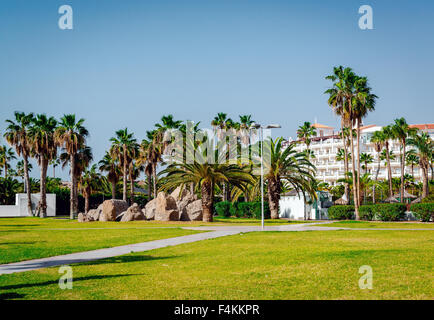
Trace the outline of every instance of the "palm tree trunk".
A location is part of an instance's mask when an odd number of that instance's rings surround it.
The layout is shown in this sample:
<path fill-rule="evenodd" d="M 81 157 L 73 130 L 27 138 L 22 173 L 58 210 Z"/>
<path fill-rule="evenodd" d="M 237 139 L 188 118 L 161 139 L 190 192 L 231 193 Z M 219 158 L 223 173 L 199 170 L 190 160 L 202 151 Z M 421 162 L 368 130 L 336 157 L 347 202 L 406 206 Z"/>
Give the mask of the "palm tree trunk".
<path fill-rule="evenodd" d="M 361 173 L 360 156 L 360 121 L 361 120 L 357 119 L 357 126 L 356 130 L 357 140 L 357 194 L 359 203 L 357 204 L 360 206 L 362 202 L 361 201 L 360 178 Z"/>
<path fill-rule="evenodd" d="M 27 155 L 23 155 L 24 169 L 24 182 L 26 191 L 27 199 L 27 205 L 28 213 L 29 215 L 33 215 L 32 208 L 31 194 L 30 181 L 28 169 L 28 160 Z"/>
<path fill-rule="evenodd" d="M 375 178 L 376 183 L 378 181 L 378 177 L 381 167 L 381 159 L 380 152 L 377 153 L 378 160 L 378 164 L 376 173 Z M 373 189 L 373 202 L 375 205 L 376 201 L 375 194 L 376 188 L 376 184 L 374 184 Z"/>
<path fill-rule="evenodd" d="M 359 201 L 357 189 L 356 174 L 355 170 L 356 166 L 355 164 L 354 143 L 354 138 L 352 133 L 352 129 L 350 129 L 351 152 L 353 156 L 351 157 L 352 161 L 352 165 L 353 187 L 353 194 L 355 210 L 356 220 L 359 220 L 359 212 L 358 207 L 359 207 L 358 203 Z"/>
<path fill-rule="evenodd" d="M 201 190 L 202 200 L 203 218 L 203 222 L 212 222 L 213 220 L 213 186 L 211 182 L 204 182 L 202 185 Z"/>
<path fill-rule="evenodd" d="M 90 204 L 90 190 L 86 190 L 85 193 L 85 213 L 87 214 L 89 210 Z"/>
<path fill-rule="evenodd" d="M 46 218 L 47 214 L 46 190 L 46 179 L 48 163 L 48 160 L 43 159 L 41 162 L 41 175 L 40 180 L 41 178 L 40 185 L 40 205 L 39 207 L 40 211 L 40 217 L 42 218 Z"/>
<path fill-rule="evenodd" d="M 117 181 L 113 180 L 111 182 L 111 189 L 112 195 L 112 199 L 116 199 L 116 182 Z"/>
<path fill-rule="evenodd" d="M 70 200 L 70 219 L 74 219 L 75 215 L 77 212 L 77 208 L 76 201 L 77 197 L 76 196 L 76 187 L 75 162 L 75 156 L 72 152 L 70 155 L 70 175 L 71 179 Z"/>
<path fill-rule="evenodd" d="M 387 143 L 386 144 L 386 157 L 388 173 L 388 177 L 389 191 L 389 197 L 393 196 L 392 178 L 392 174 L 390 162 L 389 147 Z"/>
<path fill-rule="evenodd" d="M 150 201 L 151 200 L 152 186 L 151 187 L 152 182 L 151 175 L 149 174 L 147 175 L 148 191 L 148 201 Z"/>
<path fill-rule="evenodd" d="M 6 180 L 7 176 L 7 161 L 5 158 L 4 165 L 4 177 Z M 5 156 L 6 158 L 6 155 Z"/>
<path fill-rule="evenodd" d="M 130 204 L 131 206 L 134 202 L 134 179 L 131 179 L 130 194 Z"/>
<path fill-rule="evenodd" d="M 344 153 L 344 177 L 346 177 L 346 174 L 349 170 L 348 153 L 347 144 L 347 140 L 345 136 L 344 135 L 344 121 L 342 117 L 341 122 L 341 128 L 343 145 Z M 350 198 L 349 191 L 349 187 L 348 183 L 344 183 L 344 193 L 347 200 L 347 203 L 345 204 L 349 204 Z"/>
<path fill-rule="evenodd" d="M 406 148 L 406 144 L 404 140 L 402 144 L 402 148 L 401 163 L 401 186 L 400 191 L 401 199 L 401 203 L 404 203 L 404 180 L 405 162 Z"/>
<path fill-rule="evenodd" d="M 157 180 L 156 167 L 156 163 L 154 163 L 153 166 L 153 190 L 154 198 L 158 197 L 157 196 Z"/>
<path fill-rule="evenodd" d="M 423 173 L 423 186 L 422 195 L 422 199 L 427 197 L 428 195 L 429 190 L 428 189 L 428 172 L 427 168 L 423 165 L 424 166 L 421 166 Z"/>
<path fill-rule="evenodd" d="M 126 150 L 126 146 L 124 146 L 123 149 L 123 201 L 127 201 L 127 159 Z"/>
<path fill-rule="evenodd" d="M 269 205 L 271 217 L 271 219 L 279 219 L 279 204 L 280 194 L 279 185 L 279 181 L 275 179 L 268 179 L 268 191 Z"/>

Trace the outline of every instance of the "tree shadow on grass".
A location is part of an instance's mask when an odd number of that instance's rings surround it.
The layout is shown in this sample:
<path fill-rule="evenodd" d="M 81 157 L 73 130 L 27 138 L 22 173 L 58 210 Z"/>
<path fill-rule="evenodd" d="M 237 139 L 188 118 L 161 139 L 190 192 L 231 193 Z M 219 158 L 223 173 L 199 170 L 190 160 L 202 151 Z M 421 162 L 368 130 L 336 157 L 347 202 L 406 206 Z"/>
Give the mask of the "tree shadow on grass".
<path fill-rule="evenodd" d="M 0 247 L 2 245 L 19 245 L 30 244 L 34 244 L 38 243 L 39 244 L 43 242 L 48 242 L 46 241 L 24 241 L 22 242 L 8 242 L 0 243 Z"/>
<path fill-rule="evenodd" d="M 2 286 L 1 285 L 0 290 L 7 290 L 27 288 L 35 287 L 39 287 L 52 285 L 56 285 L 60 282 L 57 278 L 56 280 L 52 280 L 43 282 L 33 283 L 27 283 L 10 285 Z M 94 280 L 99 280 L 103 279 L 123 277 L 136 276 L 143 275 L 141 274 L 117 274 L 113 275 L 98 275 L 79 277 L 73 277 L 73 281 L 74 283 L 79 281 Z M 8 293 L 3 293 L 5 294 L 3 295 L 7 295 Z M 15 293 L 10 293 L 8 294 L 13 294 Z"/>
<path fill-rule="evenodd" d="M 139 262 L 155 260 L 160 260 L 176 258 L 180 257 L 178 256 L 169 256 L 155 257 L 148 255 L 125 255 L 121 256 L 118 256 L 110 258 L 106 258 L 104 259 L 91 261 L 80 264 L 83 265 L 101 265 L 105 264 L 122 263 Z"/>
<path fill-rule="evenodd" d="M 24 296 L 23 294 L 19 294 L 14 292 L 9 292 L 7 293 L 0 293 L 0 302 L 1 300 L 14 299 L 20 299 L 24 298 Z"/>

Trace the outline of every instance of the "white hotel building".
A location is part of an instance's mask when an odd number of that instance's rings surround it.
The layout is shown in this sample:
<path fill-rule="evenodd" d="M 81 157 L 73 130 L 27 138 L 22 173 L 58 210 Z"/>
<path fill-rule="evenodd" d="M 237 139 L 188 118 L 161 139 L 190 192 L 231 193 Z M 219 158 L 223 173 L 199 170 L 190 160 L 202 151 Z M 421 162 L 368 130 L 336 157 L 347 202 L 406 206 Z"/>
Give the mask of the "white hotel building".
<path fill-rule="evenodd" d="M 331 185 L 335 185 L 338 179 L 344 178 L 344 161 L 336 161 L 336 156 L 339 149 L 343 147 L 343 141 L 338 137 L 339 132 L 332 127 L 316 123 L 311 126 L 316 127 L 317 136 L 313 138 L 309 148 L 314 152 L 315 158 L 311 160 L 317 169 L 317 180 L 329 183 Z M 368 165 L 368 170 L 375 175 L 378 165 L 378 156 L 374 149 L 374 145 L 370 141 L 373 132 L 381 130 L 382 126 L 372 125 L 362 126 L 360 135 L 361 139 L 360 153 L 367 153 L 372 155 L 374 162 Z M 392 177 L 400 177 L 400 147 L 398 141 L 391 140 L 389 150 L 393 151 L 396 159 L 391 161 Z M 434 140 L 434 124 L 421 124 L 419 125 L 410 125 L 428 133 Z M 378 179 L 383 180 L 388 178 L 387 168 L 385 166 L 385 162 L 383 159 Z M 414 170 L 415 181 L 421 181 L 422 173 L 421 169 L 415 165 Z M 296 144 L 296 151 L 302 151 L 306 149 L 306 145 L 302 142 Z M 411 174 L 411 168 L 407 166 L 405 172 Z M 294 142 L 293 138 L 289 138 L 288 143 Z M 351 171 L 351 160 L 348 167 Z"/>

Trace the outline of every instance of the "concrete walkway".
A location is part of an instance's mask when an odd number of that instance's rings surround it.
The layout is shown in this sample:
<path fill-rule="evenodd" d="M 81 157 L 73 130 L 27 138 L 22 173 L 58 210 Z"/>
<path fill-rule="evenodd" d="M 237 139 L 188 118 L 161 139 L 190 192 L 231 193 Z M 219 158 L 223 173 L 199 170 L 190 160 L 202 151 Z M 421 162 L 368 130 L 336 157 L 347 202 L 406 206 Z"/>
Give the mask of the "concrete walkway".
<path fill-rule="evenodd" d="M 260 226 L 204 226 L 200 227 L 183 227 L 183 229 L 206 231 L 211 231 L 202 233 L 152 241 L 89 251 L 25 261 L 0 265 L 0 274 L 8 274 L 35 270 L 50 267 L 91 261 L 123 255 L 135 252 L 140 252 L 204 240 L 242 233 L 262 231 Z M 321 227 L 317 225 L 333 223 L 331 222 L 305 223 L 274 226 L 265 226 L 264 231 L 308 231 L 359 230 L 386 230 L 390 231 L 397 230 L 434 230 L 434 229 L 416 229 L 372 228 L 353 228 L 331 227 Z"/>

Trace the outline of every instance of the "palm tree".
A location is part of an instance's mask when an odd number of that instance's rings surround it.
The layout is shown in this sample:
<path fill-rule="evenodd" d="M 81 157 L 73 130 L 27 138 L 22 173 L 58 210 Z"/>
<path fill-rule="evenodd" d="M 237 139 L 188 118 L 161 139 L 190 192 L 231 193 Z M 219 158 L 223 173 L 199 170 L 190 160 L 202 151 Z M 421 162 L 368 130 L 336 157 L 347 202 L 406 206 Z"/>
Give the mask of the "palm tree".
<path fill-rule="evenodd" d="M 211 125 L 217 132 L 217 136 L 220 140 L 223 139 L 225 129 L 226 130 L 232 128 L 234 122 L 229 118 L 227 118 L 227 114 L 225 113 L 218 113 L 216 117 L 211 121 Z"/>
<path fill-rule="evenodd" d="M 404 184 L 405 166 L 406 152 L 407 138 L 412 135 L 414 135 L 417 131 L 416 127 L 411 129 L 404 118 L 394 119 L 394 123 L 391 128 L 394 138 L 398 140 L 401 146 L 402 151 L 400 155 L 401 173 L 401 183 L 400 190 L 401 202 L 404 198 Z"/>
<path fill-rule="evenodd" d="M 368 173 L 368 164 L 375 162 L 372 156 L 372 155 L 365 153 L 361 153 L 360 156 L 360 162 L 362 162 L 363 163 L 362 168 L 363 169 L 365 170 L 365 174 Z"/>
<path fill-rule="evenodd" d="M 139 149 L 139 153 L 137 159 L 137 165 L 142 166 L 146 176 L 147 176 L 148 194 L 148 200 L 152 199 L 151 198 L 151 189 L 153 169 L 152 157 L 152 153 L 148 153 L 153 150 L 149 144 L 153 143 L 145 139 L 143 139 L 140 145 Z"/>
<path fill-rule="evenodd" d="M 16 158 L 15 154 L 12 148 L 8 148 L 7 146 L 0 146 L 0 167 L 1 165 L 4 169 L 4 178 L 7 178 L 8 172 L 8 171 L 10 167 L 9 163 L 13 160 L 17 159 Z"/>
<path fill-rule="evenodd" d="M 351 153 L 349 153 L 345 154 L 345 150 L 343 148 L 339 148 L 336 154 L 336 161 L 344 161 L 346 156 L 349 159 L 351 159 Z"/>
<path fill-rule="evenodd" d="M 341 121 L 341 131 L 340 135 L 342 140 L 345 154 L 344 163 L 344 169 L 345 173 L 349 171 L 349 161 L 347 148 L 350 144 L 350 130 L 352 130 L 352 125 L 350 117 L 351 114 L 349 108 L 349 104 L 347 100 L 347 92 L 345 80 L 349 77 L 351 71 L 350 67 L 345 69 L 341 66 L 333 68 L 333 74 L 326 77 L 326 79 L 333 82 L 333 86 L 324 92 L 329 95 L 328 102 L 329 106 L 333 109 L 334 113 L 340 117 Z M 349 202 L 349 187 L 347 183 L 345 183 L 345 189 L 344 193 L 348 204 Z"/>
<path fill-rule="evenodd" d="M 47 170 L 49 161 L 55 158 L 57 153 L 57 148 L 54 137 L 54 133 L 58 124 L 54 117 L 48 117 L 44 114 L 38 114 L 32 121 L 28 131 L 29 144 L 31 145 L 32 153 L 36 158 L 41 169 L 40 180 L 40 201 L 38 207 L 40 212 L 40 216 L 44 218 L 46 217 L 47 210 L 46 195 L 46 184 Z"/>
<path fill-rule="evenodd" d="M 422 198 L 426 198 L 429 194 L 429 183 L 428 172 L 430 164 L 430 159 L 432 156 L 434 149 L 434 142 L 426 132 L 421 132 L 421 133 L 414 135 L 408 139 L 407 144 L 416 148 L 419 159 L 419 166 L 421 167 L 423 174 L 423 185 Z"/>
<path fill-rule="evenodd" d="M 101 180 L 101 176 L 97 171 L 97 165 L 95 164 L 90 168 L 85 168 L 82 174 L 79 179 L 79 188 L 81 191 L 85 199 L 85 213 L 88 213 L 89 209 L 89 200 L 91 195 L 94 191 L 100 187 Z"/>
<path fill-rule="evenodd" d="M 120 178 L 121 174 L 121 172 L 118 159 L 112 157 L 109 152 L 106 152 L 106 153 L 101 161 L 99 161 L 99 170 L 103 172 L 107 172 L 107 180 L 111 183 L 111 187 L 112 199 L 116 199 L 116 186 Z"/>
<path fill-rule="evenodd" d="M 387 139 L 386 138 L 382 130 L 379 131 L 375 131 L 372 135 L 370 141 L 374 144 L 374 148 L 377 153 L 377 159 L 378 163 L 376 172 L 375 177 L 375 182 L 378 182 L 378 177 L 381 167 L 381 153 L 383 150 L 384 145 Z M 375 199 L 375 194 L 376 184 L 373 184 L 373 203 L 375 204 L 376 200 Z"/>
<path fill-rule="evenodd" d="M 135 156 L 138 152 L 138 146 L 135 138 L 133 133 L 129 133 L 127 128 L 116 131 L 116 136 L 111 138 L 112 145 L 110 149 L 110 154 L 118 160 L 122 166 L 123 184 L 123 200 L 127 202 L 127 188 L 128 168 L 130 163 Z"/>
<path fill-rule="evenodd" d="M 353 116 L 356 123 L 357 147 L 357 171 L 361 173 L 361 169 L 360 148 L 360 131 L 362 119 L 367 116 L 369 112 L 371 112 L 375 110 L 376 99 L 379 99 L 376 95 L 371 93 L 371 89 L 368 85 L 368 81 L 366 77 L 358 77 L 354 84 L 355 94 L 356 94 L 355 99 L 353 106 L 354 107 Z M 358 198 L 360 198 L 360 175 L 357 175 L 357 186 Z"/>
<path fill-rule="evenodd" d="M 52 159 L 49 163 L 53 168 L 53 178 L 56 178 L 56 167 L 60 165 L 60 161 L 59 158 L 54 158 L 56 159 Z"/>
<path fill-rule="evenodd" d="M 384 157 L 386 160 L 386 164 L 388 172 L 389 195 L 389 197 L 393 196 L 392 178 L 392 174 L 390 162 L 391 160 L 391 156 L 394 157 L 392 152 L 389 149 L 389 145 L 390 147 L 389 141 L 393 139 L 394 136 L 392 131 L 391 126 L 386 126 L 382 128 L 382 134 L 381 132 L 382 137 L 384 140 L 384 144 L 385 150 L 383 151 L 384 153 Z"/>
<path fill-rule="evenodd" d="M 27 196 L 27 203 L 28 213 L 32 215 L 31 191 L 29 185 L 30 185 L 29 178 L 30 165 L 28 159 L 30 156 L 31 146 L 28 135 L 29 127 L 32 122 L 33 118 L 33 113 L 27 114 L 20 112 L 15 112 L 14 114 L 15 120 L 5 120 L 8 124 L 4 136 L 6 140 L 11 145 L 15 147 L 16 152 L 18 156 L 22 156 L 23 160 L 23 171 L 25 191 Z"/>
<path fill-rule="evenodd" d="M 89 135 L 88 130 L 83 125 L 85 120 L 82 118 L 77 121 L 75 114 L 68 114 L 63 116 L 60 120 L 59 126 L 56 130 L 55 134 L 55 138 L 57 145 L 63 148 L 69 156 L 69 161 L 71 169 L 70 171 L 71 179 L 70 204 L 70 218 L 74 220 L 74 216 L 78 214 L 78 200 L 77 183 L 76 166 L 75 157 L 79 150 L 85 146 L 87 136 Z"/>
<path fill-rule="evenodd" d="M 167 176 L 162 178 L 162 190 L 171 190 L 179 186 L 183 187 L 192 183 L 200 190 L 202 202 L 203 218 L 204 222 L 213 222 L 213 205 L 215 188 L 218 183 L 229 183 L 242 190 L 246 184 L 253 183 L 253 177 L 248 167 L 243 167 L 238 164 L 229 164 L 224 162 L 222 158 L 216 163 L 207 163 L 208 156 L 206 152 L 209 148 L 210 141 L 208 140 L 204 144 L 197 146 L 190 146 L 190 148 L 186 148 L 187 152 L 194 152 L 195 156 L 192 164 L 184 162 L 171 164 L 159 174 Z M 216 150 L 217 157 L 220 156 Z"/>
<path fill-rule="evenodd" d="M 264 179 L 267 181 L 269 204 L 272 219 L 278 219 L 279 211 L 279 204 L 282 181 L 284 181 L 297 191 L 302 193 L 304 197 L 308 194 L 315 198 L 314 190 L 312 188 L 313 184 L 311 183 L 314 179 L 315 169 L 314 165 L 310 162 L 308 157 L 305 152 L 295 152 L 295 144 L 291 144 L 286 148 L 282 148 L 283 137 L 275 140 L 271 139 L 264 144 L 264 159 L 266 159 L 264 163 Z"/>
<path fill-rule="evenodd" d="M 309 150 L 309 147 L 311 143 L 311 138 L 315 136 L 316 136 L 316 130 L 312 125 L 310 122 L 303 122 L 305 123 L 301 126 L 299 128 L 297 131 L 297 136 L 300 140 L 304 142 L 306 146 L 306 149 Z"/>
<path fill-rule="evenodd" d="M 252 125 L 255 121 L 252 120 L 252 116 L 250 115 L 239 115 L 240 122 L 239 123 L 240 137 L 243 144 L 248 145 L 250 144 L 250 134 L 251 130 L 250 129 Z"/>
<path fill-rule="evenodd" d="M 419 163 L 419 158 L 416 154 L 415 150 L 413 149 L 408 152 L 407 151 L 406 160 L 406 166 L 410 166 L 411 168 L 411 174 L 414 178 L 414 166 L 417 166 Z"/>
<path fill-rule="evenodd" d="M 23 180 L 24 184 L 24 192 L 27 193 L 27 188 L 28 190 L 25 173 L 26 172 L 25 165 L 23 160 L 21 160 L 17 162 L 16 168 L 17 176 L 21 178 Z M 27 173 L 30 173 L 33 168 L 32 164 L 30 163 L 28 163 L 27 168 Z M 28 213 L 31 214 L 31 212 Z"/>

